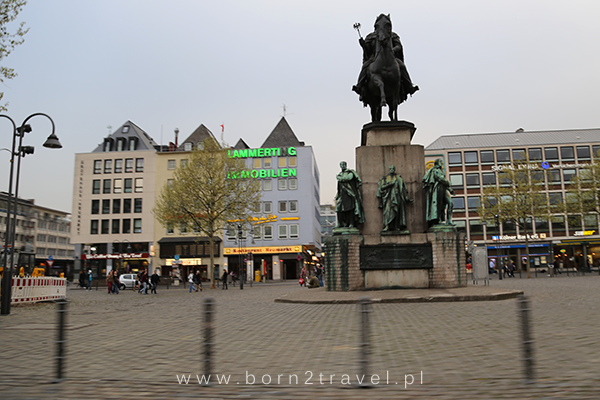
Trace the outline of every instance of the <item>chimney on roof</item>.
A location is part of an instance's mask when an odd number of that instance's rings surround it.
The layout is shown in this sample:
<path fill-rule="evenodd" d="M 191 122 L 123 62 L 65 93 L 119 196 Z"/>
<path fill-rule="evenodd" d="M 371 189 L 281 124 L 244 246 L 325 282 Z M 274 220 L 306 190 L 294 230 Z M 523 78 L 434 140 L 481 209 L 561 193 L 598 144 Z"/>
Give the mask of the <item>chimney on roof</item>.
<path fill-rule="evenodd" d="M 179 129 L 177 127 L 174 129 L 175 137 L 175 146 L 177 149 L 178 145 L 178 137 Z"/>

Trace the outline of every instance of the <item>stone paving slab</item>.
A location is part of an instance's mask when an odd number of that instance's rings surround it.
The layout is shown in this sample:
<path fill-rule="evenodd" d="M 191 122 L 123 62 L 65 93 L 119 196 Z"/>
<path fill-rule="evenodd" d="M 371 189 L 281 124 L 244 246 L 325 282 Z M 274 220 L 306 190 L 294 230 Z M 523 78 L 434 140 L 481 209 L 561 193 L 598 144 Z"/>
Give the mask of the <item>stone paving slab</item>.
<path fill-rule="evenodd" d="M 368 297 L 374 303 L 403 303 L 426 302 L 451 302 L 474 301 L 489 301 L 504 300 L 518 297 L 524 291 L 520 290 L 501 289 L 494 287 L 477 285 L 457 288 L 441 289 L 400 289 L 353 291 L 326 291 L 325 287 L 289 292 L 273 301 L 283 303 L 326 304 L 356 304 L 361 297 Z"/>
<path fill-rule="evenodd" d="M 502 291 L 523 291 L 531 300 L 531 314 L 535 361 L 536 385 L 523 385 L 519 323 L 516 300 L 495 301 L 403 303 L 374 303 L 371 308 L 369 375 L 390 376 L 390 384 L 361 389 L 341 384 L 340 377 L 359 375 L 360 345 L 359 308 L 356 304 L 326 304 L 274 303 L 275 299 L 310 292 L 296 283 L 265 285 L 190 293 L 186 290 L 159 290 L 157 295 L 140 295 L 131 291 L 109 296 L 103 291 L 67 290 L 69 301 L 67 323 L 81 328 L 67 331 L 65 382 L 49 384 L 55 376 L 54 348 L 57 332 L 47 329 L 11 329 L 32 324 L 53 325 L 57 319 L 56 304 L 21 305 L 13 307 L 11 315 L 0 317 L 0 368 L 0 399 L 28 399 L 245 398 L 270 399 L 333 398 L 514 399 L 596 399 L 600 390 L 598 367 L 600 363 L 600 276 L 564 277 L 557 278 L 492 280 L 491 289 Z M 230 376 L 230 383 L 206 387 L 196 384 L 178 384 L 181 375 L 195 376 L 204 372 L 202 309 L 207 296 L 215 300 L 213 359 L 211 375 Z M 404 389 L 403 380 L 407 374 L 418 374 L 423 371 L 423 383 Z M 290 386 L 286 378 L 299 375 L 300 384 Z M 255 377 L 255 385 L 246 384 L 249 373 Z M 283 375 L 281 385 L 272 382 Z"/>

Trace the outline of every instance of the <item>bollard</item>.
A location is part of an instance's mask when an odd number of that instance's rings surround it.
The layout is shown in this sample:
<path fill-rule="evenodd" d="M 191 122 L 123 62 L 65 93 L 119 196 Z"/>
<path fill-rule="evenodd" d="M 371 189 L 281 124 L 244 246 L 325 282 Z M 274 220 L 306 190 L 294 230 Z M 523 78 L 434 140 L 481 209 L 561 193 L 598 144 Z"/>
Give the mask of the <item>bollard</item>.
<path fill-rule="evenodd" d="M 367 381 L 369 362 L 369 319 L 371 300 L 369 297 L 361 297 L 359 300 L 359 319 L 361 326 L 361 341 L 359 347 L 359 363 L 360 375 L 364 378 L 360 386 L 364 388 L 369 387 Z"/>
<path fill-rule="evenodd" d="M 519 295 L 517 302 L 521 321 L 523 360 L 525 383 L 528 384 L 533 384 L 535 380 L 534 367 L 533 342 L 530 326 L 531 323 L 530 318 L 530 311 L 531 311 L 529 298 L 524 295 Z"/>
<path fill-rule="evenodd" d="M 58 332 L 56 344 L 57 344 L 56 349 L 56 379 L 52 382 L 54 383 L 62 382 L 63 378 L 64 362 L 66 358 L 65 351 L 64 347 L 66 342 L 65 327 L 66 323 L 67 303 L 66 299 L 61 299 L 57 301 L 58 307 Z"/>
<path fill-rule="evenodd" d="M 214 299 L 209 297 L 204 300 L 204 312 L 205 314 L 204 325 L 204 376 L 206 377 L 210 376 L 212 368 L 212 358 L 213 336 L 213 315 L 215 311 Z M 206 384 L 203 386 L 209 386 L 209 382 L 205 380 Z"/>

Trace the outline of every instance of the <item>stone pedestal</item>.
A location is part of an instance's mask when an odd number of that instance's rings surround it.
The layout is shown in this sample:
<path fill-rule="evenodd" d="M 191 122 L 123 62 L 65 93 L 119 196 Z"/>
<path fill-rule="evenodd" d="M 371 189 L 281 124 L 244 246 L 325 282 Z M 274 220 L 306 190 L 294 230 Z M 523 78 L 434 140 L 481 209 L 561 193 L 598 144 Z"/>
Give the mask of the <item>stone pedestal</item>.
<path fill-rule="evenodd" d="M 337 235 L 325 238 L 325 276 L 326 290 L 333 291 L 364 290 L 364 279 L 362 271 L 360 269 L 360 247 L 363 242 L 363 236 L 354 234 L 348 234 L 346 235 Z"/>

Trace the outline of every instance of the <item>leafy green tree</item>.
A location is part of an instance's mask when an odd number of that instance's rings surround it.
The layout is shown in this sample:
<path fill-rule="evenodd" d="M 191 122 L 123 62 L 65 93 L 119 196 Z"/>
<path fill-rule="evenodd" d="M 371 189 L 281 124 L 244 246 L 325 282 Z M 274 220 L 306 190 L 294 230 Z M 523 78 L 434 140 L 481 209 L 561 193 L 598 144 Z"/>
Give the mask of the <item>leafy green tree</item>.
<path fill-rule="evenodd" d="M 211 288 L 215 288 L 214 273 L 214 238 L 224 230 L 230 221 L 244 221 L 247 225 L 261 198 L 260 180 L 249 178 L 249 171 L 243 159 L 229 158 L 227 147 L 220 145 L 212 139 L 206 139 L 202 149 L 195 149 L 191 153 L 186 164 L 177 168 L 174 173 L 172 182 L 165 185 L 158 196 L 153 212 L 158 221 L 165 227 L 182 226 L 208 237 L 210 249 L 210 266 L 208 270 L 208 277 L 211 283 Z"/>
<path fill-rule="evenodd" d="M 565 211 L 572 219 L 590 214 L 596 214 L 596 220 L 600 214 L 600 154 L 595 154 L 592 158 L 593 162 L 584 167 L 579 168 L 578 174 L 572 178 L 569 186 L 567 187 L 565 207 Z"/>
<path fill-rule="evenodd" d="M 25 22 L 21 22 L 14 31 L 9 30 L 10 23 L 15 20 L 27 2 L 26 0 L 0 0 L 0 62 L 10 55 L 14 48 L 24 42 L 24 35 L 28 32 L 29 28 L 25 29 Z M 0 82 L 12 79 L 18 75 L 13 69 L 0 64 Z M 0 111 L 6 111 L 9 103 L 0 104 Z M 0 91 L 0 100 L 2 100 L 4 93 Z"/>
<path fill-rule="evenodd" d="M 502 165 L 502 169 L 497 172 L 496 185 L 488 185 L 483 190 L 478 211 L 481 219 L 489 225 L 497 223 L 502 224 L 509 221 L 515 224 L 518 228 L 519 234 L 524 236 L 527 256 L 527 277 L 531 278 L 529 263 L 529 243 L 532 226 L 536 219 L 543 219 L 547 220 L 550 216 L 550 211 L 546 194 L 542 191 L 545 189 L 545 179 L 543 171 L 539 169 L 539 164 L 530 162 L 523 153 L 523 159 L 512 164 Z"/>

